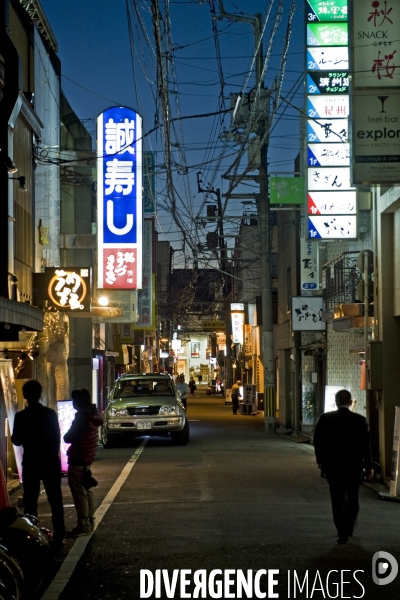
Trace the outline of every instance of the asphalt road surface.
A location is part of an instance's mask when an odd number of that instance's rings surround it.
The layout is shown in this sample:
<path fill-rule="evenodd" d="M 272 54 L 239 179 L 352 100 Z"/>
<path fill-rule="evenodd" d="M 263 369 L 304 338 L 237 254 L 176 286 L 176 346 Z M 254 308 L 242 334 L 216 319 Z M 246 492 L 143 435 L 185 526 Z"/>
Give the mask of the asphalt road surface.
<path fill-rule="evenodd" d="M 332 520 L 327 482 L 319 476 L 311 445 L 294 443 L 289 436 L 265 434 L 262 413 L 256 416 L 233 415 L 221 396 L 206 396 L 198 392 L 187 401 L 192 439 L 186 447 L 174 447 L 167 438 L 137 439 L 114 449 L 105 450 L 100 446 L 92 471 L 100 485 L 94 490 L 97 508 L 97 528 L 91 536 L 68 542 L 52 569 L 52 580 L 42 596 L 43 600 L 122 600 L 142 598 L 363 598 L 375 600 L 400 598 L 400 574 L 393 582 L 385 584 L 400 561 L 400 504 L 382 501 L 374 490 L 362 485 L 360 492 L 361 508 L 358 525 L 353 538 L 345 545 L 338 545 Z M 62 481 L 67 526 L 70 530 L 75 524 L 75 514 L 67 483 Z M 42 494 L 39 511 L 42 525 L 51 524 L 47 499 Z M 380 586 L 373 581 L 372 561 L 375 553 L 383 551 L 393 555 L 376 561 L 375 568 Z"/>

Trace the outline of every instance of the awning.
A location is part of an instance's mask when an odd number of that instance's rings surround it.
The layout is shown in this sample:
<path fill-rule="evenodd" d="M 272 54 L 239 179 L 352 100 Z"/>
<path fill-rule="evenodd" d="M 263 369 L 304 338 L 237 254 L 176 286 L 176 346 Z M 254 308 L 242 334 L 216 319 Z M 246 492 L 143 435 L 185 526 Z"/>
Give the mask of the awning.
<path fill-rule="evenodd" d="M 27 330 L 39 331 L 43 331 L 44 312 L 41 310 L 28 304 L 0 297 L 0 323 L 8 324 L 11 326 L 17 326 L 19 329 L 23 327 Z M 0 341 L 2 336 L 0 331 Z"/>

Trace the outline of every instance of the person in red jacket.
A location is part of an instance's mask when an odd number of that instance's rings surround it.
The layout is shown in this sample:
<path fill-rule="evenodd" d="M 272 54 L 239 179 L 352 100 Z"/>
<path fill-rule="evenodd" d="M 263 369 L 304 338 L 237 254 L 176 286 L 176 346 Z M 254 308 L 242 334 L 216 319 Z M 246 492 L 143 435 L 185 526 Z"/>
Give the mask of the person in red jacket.
<path fill-rule="evenodd" d="M 68 459 L 68 482 L 74 502 L 77 514 L 77 525 L 69 535 L 73 537 L 79 537 L 89 535 L 94 529 L 94 502 L 92 490 L 88 486 L 92 486 L 90 467 L 95 457 L 98 445 L 98 429 L 103 423 L 102 417 L 97 411 L 96 405 L 92 404 L 89 391 L 84 388 L 71 392 L 74 407 L 77 412 L 70 428 L 64 436 L 64 441 L 71 444 L 67 451 Z"/>

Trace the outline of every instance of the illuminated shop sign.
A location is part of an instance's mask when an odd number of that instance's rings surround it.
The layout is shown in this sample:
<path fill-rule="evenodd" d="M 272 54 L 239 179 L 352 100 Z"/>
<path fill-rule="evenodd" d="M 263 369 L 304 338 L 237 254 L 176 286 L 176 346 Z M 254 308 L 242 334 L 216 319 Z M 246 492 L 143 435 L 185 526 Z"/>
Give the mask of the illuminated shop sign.
<path fill-rule="evenodd" d="M 138 289 L 142 288 L 142 119 L 134 110 L 124 107 L 112 107 L 100 114 L 97 121 L 97 164 L 98 252 L 98 288 L 119 289 Z"/>
<path fill-rule="evenodd" d="M 347 5 L 347 0 L 307 0 L 307 22 L 328 22 L 347 21 L 348 12 Z"/>
<path fill-rule="evenodd" d="M 307 67 L 308 71 L 329 70 L 342 70 L 347 71 L 349 67 L 349 56 L 348 47 L 312 47 L 307 49 Z"/>
<path fill-rule="evenodd" d="M 307 78 L 307 93 L 310 94 L 349 94 L 349 77 L 347 72 L 343 71 L 323 71 L 321 72 L 316 72 L 308 73 Z"/>
<path fill-rule="evenodd" d="M 44 273 L 33 273 L 33 291 L 34 303 L 39 306 L 51 306 L 63 312 L 68 311 L 78 312 L 83 310 L 86 311 L 91 311 L 91 298 L 90 294 L 91 286 L 91 270 L 87 268 L 72 268 L 68 267 L 60 268 L 46 268 Z"/>
<path fill-rule="evenodd" d="M 329 143 L 346 142 L 348 139 L 348 119 L 319 119 L 317 120 L 308 120 L 307 130 L 308 142 L 318 142 Z"/>
<path fill-rule="evenodd" d="M 243 344 L 244 340 L 244 332 L 245 316 L 244 312 L 231 312 L 232 326 L 232 341 L 235 345 L 236 343 Z"/>
<path fill-rule="evenodd" d="M 350 143 L 315 143 L 308 145 L 308 167 L 333 166 L 335 165 L 340 166 L 350 166 Z"/>
<path fill-rule="evenodd" d="M 377 88 L 386 87 L 400 87 L 400 0 L 375 1 L 359 0 L 353 0 L 353 53 L 354 83 L 355 87 L 373 87 Z"/>
<path fill-rule="evenodd" d="M 319 296 L 315 296 L 313 297 L 292 297 L 291 315 L 293 331 L 301 331 L 324 330 L 326 329 L 326 323 L 322 320 L 323 298 Z"/>
<path fill-rule="evenodd" d="M 313 23 L 307 25 L 307 46 L 348 46 L 348 23 Z"/>
<path fill-rule="evenodd" d="M 308 168 L 308 190 L 323 191 L 337 191 L 351 190 L 355 189 L 350 182 L 350 167 L 318 167 L 316 168 Z"/>
<path fill-rule="evenodd" d="M 307 96 L 307 110 L 309 118 L 348 118 L 349 114 L 349 99 L 348 95 L 319 95 L 315 96 Z"/>
<path fill-rule="evenodd" d="M 353 169 L 353 178 L 355 183 L 395 183 L 400 181 L 400 114 L 399 91 L 391 88 L 382 88 L 378 90 L 354 90 L 353 99 L 354 106 L 353 117 L 353 159 L 352 163 Z"/>
<path fill-rule="evenodd" d="M 301 254 L 300 267 L 301 290 L 317 290 L 319 287 L 319 253 L 318 244 L 301 237 L 300 240 L 300 250 Z"/>
<path fill-rule="evenodd" d="M 63 400 L 61 401 L 57 401 L 57 408 L 58 420 L 60 429 L 61 443 L 60 447 L 61 469 L 63 473 L 68 473 L 68 460 L 67 451 L 71 444 L 64 442 L 64 437 L 65 433 L 69 430 L 75 417 L 76 411 L 73 405 L 73 400 Z"/>
<path fill-rule="evenodd" d="M 315 240 L 324 239 L 334 240 L 335 239 L 357 239 L 357 217 L 352 215 L 344 216 L 340 215 L 330 216 L 325 215 L 323 216 L 308 216 L 308 237 Z"/>
<path fill-rule="evenodd" d="M 307 201 L 307 210 L 309 215 L 326 215 L 339 214 L 344 215 L 357 213 L 356 191 L 334 192 L 321 192 L 309 191 Z"/>

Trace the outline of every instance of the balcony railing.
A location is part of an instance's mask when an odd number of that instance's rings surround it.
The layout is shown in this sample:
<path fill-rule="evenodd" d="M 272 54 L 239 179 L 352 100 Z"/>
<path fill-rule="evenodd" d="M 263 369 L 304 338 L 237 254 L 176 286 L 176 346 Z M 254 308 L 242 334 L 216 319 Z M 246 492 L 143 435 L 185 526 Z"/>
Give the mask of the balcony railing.
<path fill-rule="evenodd" d="M 332 309 L 340 304 L 353 303 L 357 301 L 357 284 L 362 278 L 362 274 L 356 264 L 359 251 L 352 252 L 345 252 L 323 266 L 323 296 L 326 310 Z"/>

